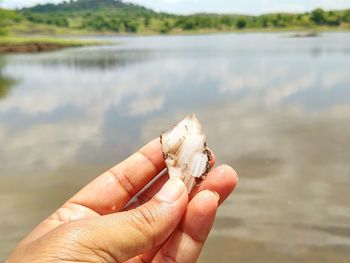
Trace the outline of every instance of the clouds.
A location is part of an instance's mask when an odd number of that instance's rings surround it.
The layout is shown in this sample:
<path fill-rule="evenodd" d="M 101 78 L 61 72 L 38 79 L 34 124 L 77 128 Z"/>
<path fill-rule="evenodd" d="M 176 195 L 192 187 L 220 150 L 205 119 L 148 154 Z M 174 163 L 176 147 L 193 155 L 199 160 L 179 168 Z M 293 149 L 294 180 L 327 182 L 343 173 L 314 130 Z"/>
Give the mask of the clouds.
<path fill-rule="evenodd" d="M 129 107 L 127 114 L 128 115 L 132 116 L 149 114 L 156 111 L 160 111 L 163 107 L 165 102 L 165 97 L 163 96 L 151 96 L 147 98 L 141 97 L 135 99 L 130 102 Z"/>
<path fill-rule="evenodd" d="M 283 11 L 288 12 L 302 12 L 311 10 L 315 8 L 320 7 L 327 9 L 339 9 L 350 8 L 350 1 L 346 0 L 294 0 L 296 1 L 288 0 L 284 1 L 274 0 L 254 0 L 250 1 L 226 0 L 218 0 L 216 1 L 206 0 L 130 0 L 128 1 L 145 6 L 159 11 L 163 11 L 175 13 L 185 13 L 208 12 L 233 13 L 238 13 L 259 14 L 267 12 Z M 63 1 L 61 0 L 3 0 L 2 6 L 8 8 L 16 8 L 25 6 L 29 6 L 40 3 L 55 3 Z"/>

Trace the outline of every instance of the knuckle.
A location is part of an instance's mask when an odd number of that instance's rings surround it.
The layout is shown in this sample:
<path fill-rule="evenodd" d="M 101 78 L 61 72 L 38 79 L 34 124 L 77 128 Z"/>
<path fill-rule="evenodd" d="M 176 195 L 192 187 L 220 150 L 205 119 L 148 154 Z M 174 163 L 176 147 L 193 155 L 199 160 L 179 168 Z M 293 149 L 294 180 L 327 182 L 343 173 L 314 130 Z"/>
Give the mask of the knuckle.
<path fill-rule="evenodd" d="M 148 205 L 145 205 L 139 209 L 135 210 L 138 211 L 139 218 L 145 223 L 151 226 L 154 225 L 154 224 L 156 220 L 156 216 L 154 212 L 155 210 L 155 206 L 150 203 L 146 204 Z"/>

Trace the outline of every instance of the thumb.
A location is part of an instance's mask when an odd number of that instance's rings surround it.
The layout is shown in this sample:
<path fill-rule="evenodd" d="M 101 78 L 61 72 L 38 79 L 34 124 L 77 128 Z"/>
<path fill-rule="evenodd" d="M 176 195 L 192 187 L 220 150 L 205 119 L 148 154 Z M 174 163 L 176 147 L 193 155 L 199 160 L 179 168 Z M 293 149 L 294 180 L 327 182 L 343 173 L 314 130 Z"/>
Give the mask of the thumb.
<path fill-rule="evenodd" d="M 143 205 L 135 209 L 90 220 L 88 220 L 82 227 L 83 237 L 84 243 L 88 243 L 88 246 L 98 250 L 96 251 L 109 254 L 117 262 L 122 262 L 128 259 L 136 256 L 152 248 L 161 244 L 167 239 L 177 226 L 186 209 L 188 200 L 188 196 L 186 188 L 182 181 L 178 179 L 170 179 L 156 195 L 149 201 Z"/>

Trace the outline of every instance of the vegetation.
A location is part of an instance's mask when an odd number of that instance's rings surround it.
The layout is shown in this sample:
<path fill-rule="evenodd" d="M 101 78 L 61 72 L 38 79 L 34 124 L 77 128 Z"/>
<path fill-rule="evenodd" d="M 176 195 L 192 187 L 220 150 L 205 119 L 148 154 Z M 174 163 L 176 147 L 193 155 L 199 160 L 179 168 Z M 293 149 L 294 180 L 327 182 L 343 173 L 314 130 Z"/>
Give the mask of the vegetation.
<path fill-rule="evenodd" d="M 8 36 L 4 37 L 0 37 L 0 45 L 9 44 L 27 44 L 31 43 L 54 44 L 64 46 L 89 46 L 98 44 L 101 42 L 91 41 L 87 41 L 63 39 L 50 37 L 29 37 L 31 38 L 25 37 L 19 37 Z"/>
<path fill-rule="evenodd" d="M 94 45 L 104 44 L 106 43 L 91 41 L 69 40 L 65 39 L 55 38 L 30 37 L 15 37 L 7 36 L 5 37 L 0 37 L 0 53 L 21 52 L 30 52 L 49 51 L 56 50 L 68 47 L 77 47 L 81 46 Z M 1 76 L 1 69 L 0 71 L 0 78 Z"/>
<path fill-rule="evenodd" d="M 116 0 L 70 0 L 57 4 L 48 4 L 40 5 L 15 11 L 0 9 L 0 34 L 13 33 L 27 34 L 39 33 L 52 34 L 83 33 L 136 33 L 151 34 L 160 33 L 164 34 L 173 33 L 230 31 L 247 30 L 262 30 L 333 29 L 350 29 L 350 10 L 338 11 L 326 11 L 319 8 L 308 13 L 292 14 L 285 13 L 267 14 L 259 16 L 253 16 L 230 14 L 223 15 L 213 14 L 200 14 L 185 16 L 175 15 L 164 13 L 159 13 L 141 6 Z"/>
<path fill-rule="evenodd" d="M 10 10 L 0 9 L 0 37 L 8 34 L 7 24 L 16 23 L 20 22 L 21 18 L 21 14 L 20 16 L 17 12 Z"/>

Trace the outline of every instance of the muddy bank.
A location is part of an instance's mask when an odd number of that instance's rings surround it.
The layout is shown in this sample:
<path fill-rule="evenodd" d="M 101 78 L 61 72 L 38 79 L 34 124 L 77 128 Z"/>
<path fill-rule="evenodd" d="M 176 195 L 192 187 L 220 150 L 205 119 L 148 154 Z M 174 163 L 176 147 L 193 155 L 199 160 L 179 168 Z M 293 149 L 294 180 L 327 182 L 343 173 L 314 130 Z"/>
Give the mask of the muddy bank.
<path fill-rule="evenodd" d="M 10 44 L 0 44 L 0 53 L 28 53 L 35 52 L 52 51 L 61 49 L 69 47 L 74 47 L 81 46 L 83 45 L 75 44 L 71 44 L 73 45 L 67 44 L 46 43 L 42 43 L 38 42 L 39 43 L 30 43 Z"/>

